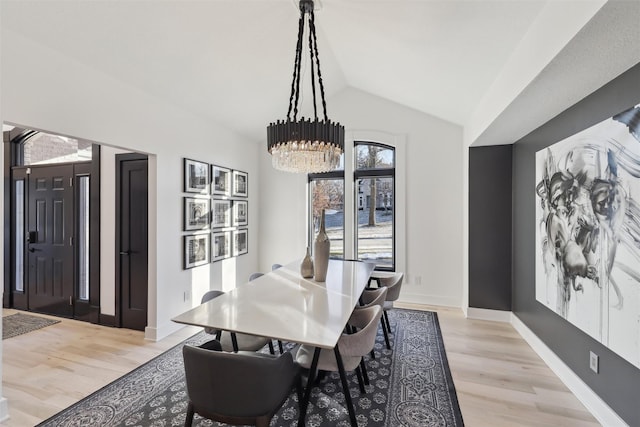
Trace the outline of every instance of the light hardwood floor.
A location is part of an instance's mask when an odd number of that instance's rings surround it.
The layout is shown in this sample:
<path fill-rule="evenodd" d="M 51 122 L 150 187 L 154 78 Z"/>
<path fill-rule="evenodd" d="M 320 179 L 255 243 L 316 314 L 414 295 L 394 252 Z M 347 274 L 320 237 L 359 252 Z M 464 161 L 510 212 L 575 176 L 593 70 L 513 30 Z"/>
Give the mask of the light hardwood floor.
<path fill-rule="evenodd" d="M 509 324 L 465 319 L 460 310 L 404 304 L 404 308 L 427 309 L 438 312 L 446 349 L 465 424 L 469 427 L 482 426 L 492 427 L 511 426 L 599 426 L 597 422 L 578 400 L 567 389 Z M 10 419 L 0 425 L 22 427 L 34 425 L 81 399 L 195 333 L 199 328 L 188 327 L 159 342 L 144 341 L 142 332 L 103 327 L 63 318 L 61 323 L 3 341 L 3 394 L 9 401 Z M 4 309 L 3 316 L 16 312 Z"/>

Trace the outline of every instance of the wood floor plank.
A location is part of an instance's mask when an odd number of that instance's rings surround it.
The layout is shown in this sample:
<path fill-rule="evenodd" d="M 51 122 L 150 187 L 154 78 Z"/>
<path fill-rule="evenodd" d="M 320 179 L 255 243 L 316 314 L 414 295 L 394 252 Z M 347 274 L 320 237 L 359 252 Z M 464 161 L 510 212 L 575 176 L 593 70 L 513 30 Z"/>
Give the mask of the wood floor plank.
<path fill-rule="evenodd" d="M 557 426 L 595 426 L 600 425 L 510 325 L 503 323 L 465 319 L 459 309 L 403 304 L 404 308 L 433 310 L 438 312 L 446 349 L 465 424 L 470 427 Z M 9 403 L 10 419 L 0 424 L 6 427 L 22 427 L 34 425 L 99 389 L 197 332 L 198 328 L 185 328 L 159 342 L 146 341 L 142 332 L 116 328 L 103 327 L 63 318 L 60 323 L 3 341 L 3 392 Z M 14 314 L 15 310 L 3 309 L 3 315 Z"/>

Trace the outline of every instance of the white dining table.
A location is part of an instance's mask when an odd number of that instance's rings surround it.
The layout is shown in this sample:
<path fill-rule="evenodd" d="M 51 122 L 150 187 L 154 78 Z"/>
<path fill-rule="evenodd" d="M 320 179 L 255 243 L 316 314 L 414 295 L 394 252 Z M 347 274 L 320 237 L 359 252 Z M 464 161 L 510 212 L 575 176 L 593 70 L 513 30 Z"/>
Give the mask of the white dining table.
<path fill-rule="evenodd" d="M 353 261 L 330 260 L 325 283 L 300 277 L 300 261 L 292 262 L 251 281 L 240 285 L 230 291 L 173 318 L 173 322 L 265 337 L 330 349 L 334 348 L 375 267 L 369 263 Z"/>
<path fill-rule="evenodd" d="M 230 291 L 173 318 L 173 322 L 265 337 L 316 347 L 303 402 L 300 403 L 301 409 L 299 425 L 304 425 L 306 409 L 314 379 L 320 349 L 333 349 L 340 367 L 342 362 L 337 343 L 375 267 L 372 263 L 354 261 L 330 260 L 325 283 L 303 278 L 300 273 L 300 261 L 292 262 L 249 282 L 240 285 Z M 353 407 L 343 371 L 341 373 L 351 424 L 357 425 Z"/>

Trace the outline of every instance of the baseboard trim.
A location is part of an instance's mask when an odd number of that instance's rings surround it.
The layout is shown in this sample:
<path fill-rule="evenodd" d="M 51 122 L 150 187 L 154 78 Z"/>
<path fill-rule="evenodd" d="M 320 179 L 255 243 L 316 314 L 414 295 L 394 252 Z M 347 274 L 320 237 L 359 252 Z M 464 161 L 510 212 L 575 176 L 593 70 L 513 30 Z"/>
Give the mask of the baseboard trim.
<path fill-rule="evenodd" d="M 153 341 L 159 341 L 163 339 L 173 333 L 185 327 L 185 325 L 172 322 L 168 322 L 158 327 L 151 327 L 147 326 L 145 329 L 145 339 Z"/>
<path fill-rule="evenodd" d="M 482 308 L 468 307 L 466 314 L 466 317 L 472 319 L 494 321 L 507 323 L 511 323 L 512 315 L 511 311 L 498 310 L 486 309 Z"/>
<path fill-rule="evenodd" d="M 511 324 L 522 337 L 543 360 L 549 367 L 602 425 L 609 427 L 627 427 L 628 425 L 577 375 L 532 331 L 514 314 L 511 315 Z"/>
<path fill-rule="evenodd" d="M 455 299 L 453 298 L 430 295 L 427 295 L 403 291 L 399 297 L 398 302 L 417 304 L 451 307 L 460 308 L 460 302 L 459 298 Z"/>
<path fill-rule="evenodd" d="M 2 397 L 1 399 L 0 397 L 0 423 L 9 419 L 8 405 L 8 401 L 6 398 Z"/>

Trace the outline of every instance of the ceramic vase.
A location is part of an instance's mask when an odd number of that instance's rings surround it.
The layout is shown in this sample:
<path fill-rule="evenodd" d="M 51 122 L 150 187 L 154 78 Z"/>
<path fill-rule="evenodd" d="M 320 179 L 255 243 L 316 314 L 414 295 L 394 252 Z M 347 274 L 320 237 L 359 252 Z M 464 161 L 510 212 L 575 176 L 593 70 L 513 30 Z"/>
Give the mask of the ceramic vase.
<path fill-rule="evenodd" d="M 330 242 L 325 229 L 325 212 L 323 208 L 321 215 L 320 229 L 316 237 L 314 244 L 314 280 L 318 282 L 324 282 L 326 279 L 330 250 Z"/>
<path fill-rule="evenodd" d="M 314 264 L 312 259 L 310 255 L 310 249 L 308 246 L 306 249 L 306 254 L 302 261 L 300 268 L 301 276 L 304 278 L 312 278 L 314 275 Z"/>

